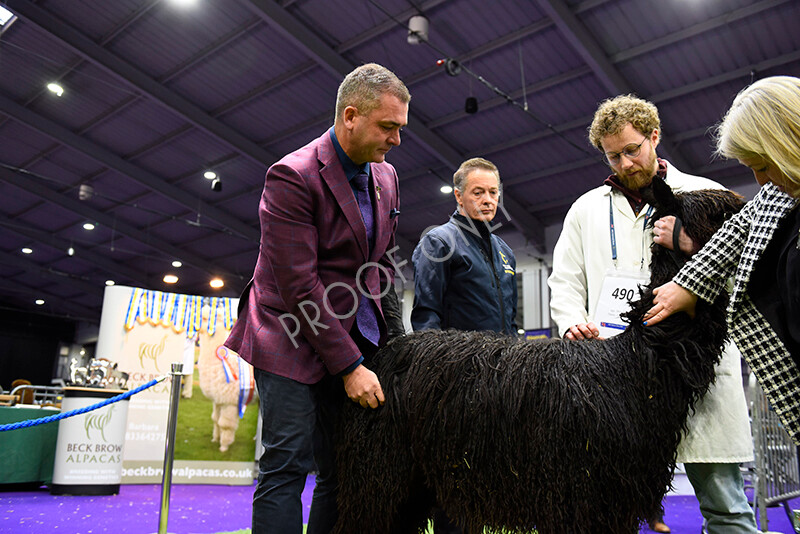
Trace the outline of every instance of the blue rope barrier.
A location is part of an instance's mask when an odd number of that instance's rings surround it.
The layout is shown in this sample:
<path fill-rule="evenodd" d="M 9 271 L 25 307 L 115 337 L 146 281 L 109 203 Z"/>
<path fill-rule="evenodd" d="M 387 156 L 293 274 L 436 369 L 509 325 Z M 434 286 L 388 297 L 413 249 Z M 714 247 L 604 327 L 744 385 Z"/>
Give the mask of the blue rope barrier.
<path fill-rule="evenodd" d="M 0 425 L 0 432 L 35 426 L 52 422 L 69 417 L 81 414 L 101 408 L 110 404 L 124 400 L 166 379 L 170 375 L 164 375 L 132 390 L 116 396 L 106 399 L 99 403 L 70 411 L 41 418 Z"/>

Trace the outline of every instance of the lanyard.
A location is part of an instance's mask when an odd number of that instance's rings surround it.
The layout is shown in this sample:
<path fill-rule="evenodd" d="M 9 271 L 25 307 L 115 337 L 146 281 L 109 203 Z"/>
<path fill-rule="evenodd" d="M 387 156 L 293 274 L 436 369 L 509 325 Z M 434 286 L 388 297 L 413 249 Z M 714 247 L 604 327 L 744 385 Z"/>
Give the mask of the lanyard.
<path fill-rule="evenodd" d="M 612 256 L 612 260 L 615 267 L 617 266 L 617 251 L 614 219 L 613 210 L 613 204 L 612 199 L 613 195 L 609 192 L 609 217 L 610 233 Z M 645 214 L 643 225 L 643 235 L 646 230 L 647 223 L 653 211 L 653 206 L 650 206 Z M 644 259 L 643 250 L 642 251 L 640 269 L 643 265 Z"/>

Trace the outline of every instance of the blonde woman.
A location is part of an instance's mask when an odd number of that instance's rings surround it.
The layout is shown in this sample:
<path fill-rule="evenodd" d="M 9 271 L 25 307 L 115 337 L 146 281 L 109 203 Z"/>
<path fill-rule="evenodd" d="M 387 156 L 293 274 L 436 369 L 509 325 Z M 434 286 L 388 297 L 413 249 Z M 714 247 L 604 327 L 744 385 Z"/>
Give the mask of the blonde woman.
<path fill-rule="evenodd" d="M 654 290 L 654 305 L 646 317 L 646 324 L 655 324 L 675 312 L 684 311 L 692 315 L 698 298 L 711 302 L 724 289 L 726 281 L 733 275 L 734 285 L 728 310 L 729 332 L 753 370 L 784 426 L 795 442 L 800 444 L 800 285 L 800 211 L 797 207 L 800 197 L 800 79 L 786 75 L 762 79 L 741 91 L 718 128 L 716 153 L 727 158 L 734 158 L 752 170 L 762 190 L 737 215 L 731 218 L 676 276 L 673 281 Z"/>

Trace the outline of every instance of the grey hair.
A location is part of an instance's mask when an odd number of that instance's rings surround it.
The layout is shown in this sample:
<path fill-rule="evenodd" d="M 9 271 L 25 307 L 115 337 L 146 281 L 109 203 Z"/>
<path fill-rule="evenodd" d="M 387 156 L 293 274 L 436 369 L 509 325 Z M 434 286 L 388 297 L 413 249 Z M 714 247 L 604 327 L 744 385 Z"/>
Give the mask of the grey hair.
<path fill-rule="evenodd" d="M 402 102 L 407 104 L 411 100 L 411 95 L 404 83 L 390 70 L 380 65 L 373 63 L 369 63 L 356 68 L 347 75 L 339 86 L 337 94 L 335 121 L 341 120 L 345 108 L 352 105 L 362 114 L 368 114 L 379 106 L 382 94 L 389 94 L 395 96 Z"/>
<path fill-rule="evenodd" d="M 462 194 L 467 180 L 468 175 L 474 170 L 481 169 L 489 171 L 495 174 L 498 182 L 498 188 L 501 188 L 499 170 L 491 161 L 479 157 L 478 157 L 465 160 L 454 174 L 453 179 L 454 188 Z"/>

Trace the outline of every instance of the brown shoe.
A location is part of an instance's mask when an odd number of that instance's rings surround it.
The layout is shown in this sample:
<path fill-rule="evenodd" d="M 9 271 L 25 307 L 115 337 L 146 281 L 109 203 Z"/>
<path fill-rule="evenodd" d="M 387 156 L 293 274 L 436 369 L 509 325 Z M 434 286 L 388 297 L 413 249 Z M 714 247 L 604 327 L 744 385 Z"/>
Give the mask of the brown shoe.
<path fill-rule="evenodd" d="M 662 521 L 659 520 L 649 521 L 649 527 L 651 531 L 659 533 L 670 533 L 671 529 Z"/>

